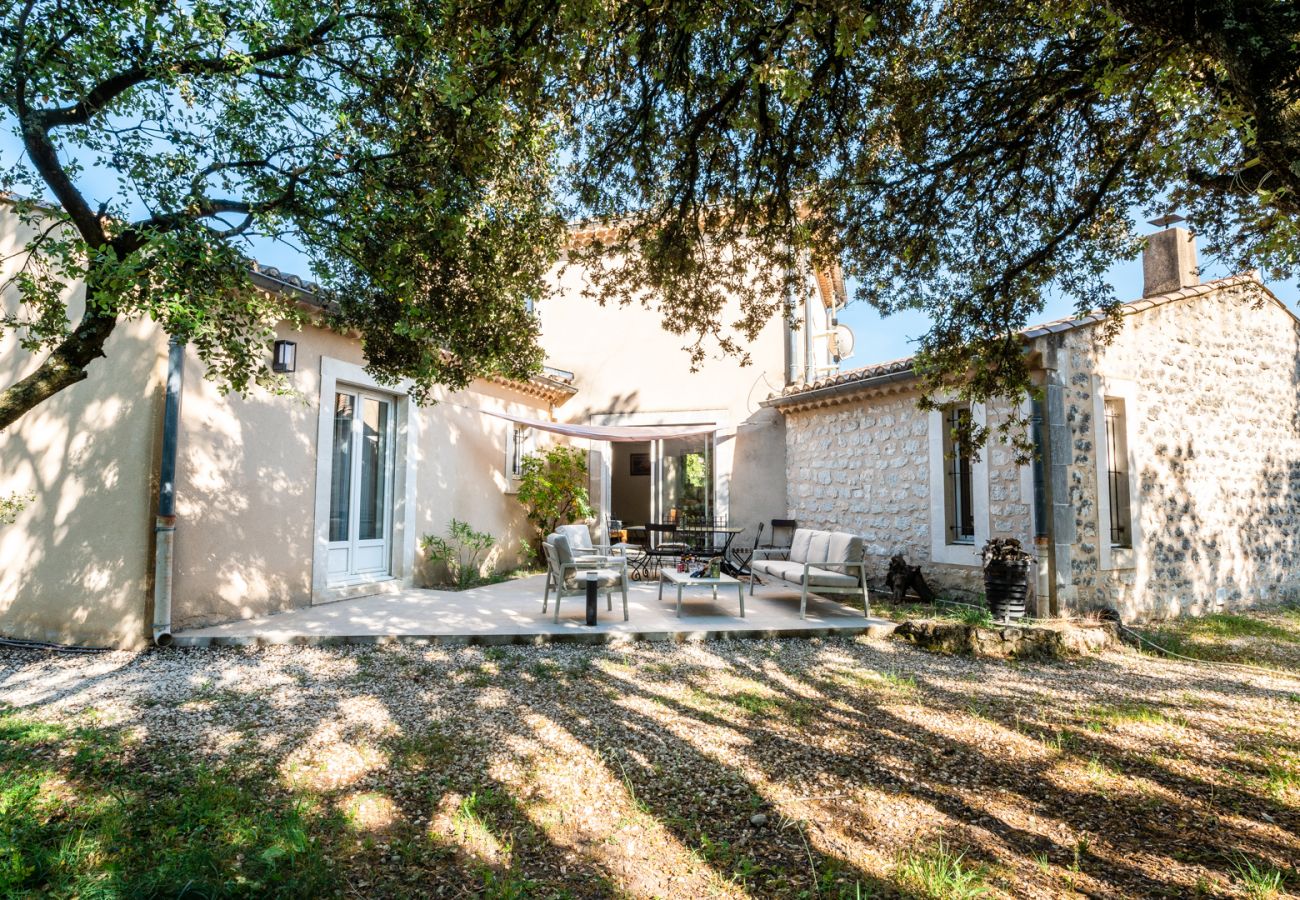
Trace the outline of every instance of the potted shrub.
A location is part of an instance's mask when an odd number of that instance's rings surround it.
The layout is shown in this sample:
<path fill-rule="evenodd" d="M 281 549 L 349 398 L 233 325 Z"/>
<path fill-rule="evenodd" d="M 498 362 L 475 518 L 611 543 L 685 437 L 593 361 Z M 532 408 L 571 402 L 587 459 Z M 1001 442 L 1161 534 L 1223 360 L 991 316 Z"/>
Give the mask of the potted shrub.
<path fill-rule="evenodd" d="M 981 551 L 986 598 L 990 613 L 995 620 L 1006 621 L 1023 618 L 1025 614 L 1030 577 L 1030 566 L 1034 559 L 1034 555 L 1023 549 L 1019 541 L 1011 538 L 989 540 Z"/>

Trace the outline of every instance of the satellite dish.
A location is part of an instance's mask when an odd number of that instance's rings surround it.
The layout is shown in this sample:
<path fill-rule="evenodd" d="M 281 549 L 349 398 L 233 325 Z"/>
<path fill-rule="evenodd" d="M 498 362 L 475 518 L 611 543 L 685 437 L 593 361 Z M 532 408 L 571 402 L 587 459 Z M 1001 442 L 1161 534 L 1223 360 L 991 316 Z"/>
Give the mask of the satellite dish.
<path fill-rule="evenodd" d="M 836 325 L 834 334 L 835 338 L 836 356 L 841 360 L 851 358 L 854 352 L 855 338 L 853 332 L 847 325 L 841 323 Z"/>

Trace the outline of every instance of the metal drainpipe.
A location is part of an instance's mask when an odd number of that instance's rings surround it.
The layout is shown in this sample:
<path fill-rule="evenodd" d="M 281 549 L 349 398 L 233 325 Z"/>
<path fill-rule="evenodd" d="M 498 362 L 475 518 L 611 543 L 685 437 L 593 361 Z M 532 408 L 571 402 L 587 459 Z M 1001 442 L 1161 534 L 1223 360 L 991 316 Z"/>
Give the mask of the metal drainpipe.
<path fill-rule="evenodd" d="M 157 646 L 166 647 L 173 643 L 172 628 L 173 551 L 175 536 L 175 486 L 180 410 L 182 396 L 185 343 L 173 337 L 169 342 L 168 368 L 164 417 L 162 455 L 160 463 L 159 494 L 155 533 L 154 613 L 153 636 Z"/>
<path fill-rule="evenodd" d="M 1049 339 L 1043 348 L 1042 365 L 1044 373 L 1043 386 L 1043 459 L 1046 526 L 1049 614 L 1054 617 L 1061 616 L 1059 592 L 1059 561 L 1057 549 L 1058 532 L 1056 488 L 1061 486 L 1054 483 L 1054 469 L 1059 455 L 1068 451 L 1066 446 L 1057 446 L 1053 438 L 1053 425 L 1062 425 L 1058 412 L 1063 400 L 1055 349 Z"/>
<path fill-rule="evenodd" d="M 809 266 L 802 269 L 801 276 L 802 295 L 804 308 L 804 383 L 809 384 L 816 382 L 816 370 L 813 355 L 812 305 L 816 294 L 816 286 L 809 287 L 808 279 Z"/>
<path fill-rule="evenodd" d="M 791 283 L 787 285 L 785 328 L 785 339 L 786 386 L 796 385 L 798 378 L 797 341 L 794 325 L 796 321 L 797 295 L 793 282 L 793 271 L 789 274 Z"/>

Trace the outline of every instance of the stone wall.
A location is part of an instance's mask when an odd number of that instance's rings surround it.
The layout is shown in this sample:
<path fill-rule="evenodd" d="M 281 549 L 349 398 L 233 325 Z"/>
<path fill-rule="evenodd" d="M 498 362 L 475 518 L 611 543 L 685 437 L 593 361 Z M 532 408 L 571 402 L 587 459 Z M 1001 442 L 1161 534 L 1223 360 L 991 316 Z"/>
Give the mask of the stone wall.
<path fill-rule="evenodd" d="M 1064 410 L 1070 440 L 1069 491 L 1076 532 L 1069 548 L 1069 589 L 1074 607 L 1114 606 L 1128 620 L 1199 614 L 1300 596 L 1300 324 L 1253 282 L 1167 303 L 1127 316 L 1119 334 L 1109 346 L 1098 342 L 1098 329 L 1079 329 L 1039 340 L 1045 355 L 1055 359 L 1066 388 Z M 1099 488 L 1096 455 L 1105 430 L 1095 411 L 1098 384 L 1105 395 L 1130 390 L 1126 401 L 1131 464 L 1137 476 L 1139 526 L 1131 561 L 1118 558 L 1104 568 L 1099 503 L 1107 502 Z"/>
<path fill-rule="evenodd" d="M 931 548 L 930 461 L 929 440 L 930 414 L 917 408 L 918 394 L 908 392 L 859 397 L 824 408 L 791 411 L 786 414 L 787 498 L 791 517 L 806 526 L 852 532 L 863 536 L 873 584 L 882 582 L 891 555 L 902 553 L 911 564 L 920 565 L 928 581 L 939 590 L 982 591 L 982 574 L 977 567 L 934 563 Z M 986 449 L 989 490 L 990 536 L 1014 537 L 1027 542 L 1032 539 L 1032 502 L 1022 491 L 1026 481 L 1009 448 L 997 444 Z M 996 422 L 999 413 L 995 411 L 989 417 Z"/>

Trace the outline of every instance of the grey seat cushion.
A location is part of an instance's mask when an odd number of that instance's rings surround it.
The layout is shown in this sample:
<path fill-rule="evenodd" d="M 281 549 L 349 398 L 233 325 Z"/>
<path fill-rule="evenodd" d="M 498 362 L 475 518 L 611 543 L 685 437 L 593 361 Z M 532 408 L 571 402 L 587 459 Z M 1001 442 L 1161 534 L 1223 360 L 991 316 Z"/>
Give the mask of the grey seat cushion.
<path fill-rule="evenodd" d="M 793 584 L 802 585 L 805 573 L 804 564 L 782 560 L 758 560 L 751 563 L 751 571 L 759 575 L 777 578 Z M 807 571 L 809 587 L 839 587 L 850 588 L 859 586 L 859 582 L 856 569 L 849 573 L 811 566 Z"/>
<path fill-rule="evenodd" d="M 599 589 L 622 587 L 622 570 L 604 569 L 598 568 L 585 570 L 580 573 L 569 572 L 565 579 L 565 589 L 572 589 L 585 587 L 587 576 L 595 575 Z"/>
<path fill-rule="evenodd" d="M 554 548 L 557 563 L 561 566 L 574 563 L 575 559 L 571 544 L 566 536 L 557 532 L 548 536 L 546 540 Z"/>
<path fill-rule="evenodd" d="M 590 530 L 585 524 L 576 523 L 557 526 L 556 532 L 568 538 L 571 550 L 576 554 L 580 554 L 593 552 L 595 548 L 591 538 Z"/>
<path fill-rule="evenodd" d="M 855 569 L 852 574 L 814 567 L 809 567 L 807 574 L 809 587 L 837 587 L 850 588 L 857 587 L 859 583 Z M 802 577 L 802 572 L 797 579 Z"/>

